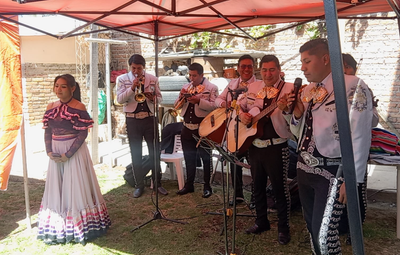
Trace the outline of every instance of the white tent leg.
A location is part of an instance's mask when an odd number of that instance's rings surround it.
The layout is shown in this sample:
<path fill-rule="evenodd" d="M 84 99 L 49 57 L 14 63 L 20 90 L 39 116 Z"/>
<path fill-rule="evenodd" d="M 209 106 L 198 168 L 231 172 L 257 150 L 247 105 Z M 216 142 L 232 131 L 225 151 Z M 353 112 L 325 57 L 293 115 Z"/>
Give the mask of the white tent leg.
<path fill-rule="evenodd" d="M 28 180 L 27 163 L 26 156 L 25 135 L 25 128 L 24 113 L 22 117 L 21 132 L 20 136 L 21 140 L 21 146 L 22 154 L 23 168 L 24 188 L 25 195 L 26 213 L 27 218 L 26 219 L 27 229 L 31 231 L 31 221 L 30 204 L 29 193 Z"/>

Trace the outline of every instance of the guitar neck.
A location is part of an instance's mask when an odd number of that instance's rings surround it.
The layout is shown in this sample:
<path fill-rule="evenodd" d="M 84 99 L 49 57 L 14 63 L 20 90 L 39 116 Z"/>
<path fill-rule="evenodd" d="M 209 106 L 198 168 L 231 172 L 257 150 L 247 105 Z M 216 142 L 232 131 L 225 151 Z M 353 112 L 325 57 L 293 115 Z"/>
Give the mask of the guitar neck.
<path fill-rule="evenodd" d="M 252 124 L 257 122 L 262 118 L 271 112 L 276 108 L 277 108 L 277 103 L 276 101 L 274 102 L 266 108 L 263 110 L 257 115 L 253 118 Z"/>

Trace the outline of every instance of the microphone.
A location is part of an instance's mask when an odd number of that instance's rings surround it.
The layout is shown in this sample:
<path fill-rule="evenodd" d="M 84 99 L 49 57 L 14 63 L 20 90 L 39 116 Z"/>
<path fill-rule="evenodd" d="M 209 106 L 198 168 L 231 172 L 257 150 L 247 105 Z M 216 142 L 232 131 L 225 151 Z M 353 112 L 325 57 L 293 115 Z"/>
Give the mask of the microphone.
<path fill-rule="evenodd" d="M 297 102 L 298 93 L 300 88 L 301 88 L 302 84 L 302 79 L 300 78 L 296 78 L 294 84 L 294 90 L 295 98 L 288 113 L 288 114 L 292 114 L 295 106 Z"/>
<path fill-rule="evenodd" d="M 229 92 L 232 92 L 237 94 L 238 95 L 240 94 L 248 91 L 248 88 L 246 87 L 241 87 L 233 90 L 229 88 L 228 87 Z"/>
<path fill-rule="evenodd" d="M 241 94 L 248 91 L 248 88 L 246 87 L 240 87 L 238 88 L 233 90 L 229 88 L 228 89 L 229 93 L 231 93 L 232 99 L 233 100 L 231 104 L 231 107 L 235 108 L 236 106 L 236 101 L 240 94 Z"/>

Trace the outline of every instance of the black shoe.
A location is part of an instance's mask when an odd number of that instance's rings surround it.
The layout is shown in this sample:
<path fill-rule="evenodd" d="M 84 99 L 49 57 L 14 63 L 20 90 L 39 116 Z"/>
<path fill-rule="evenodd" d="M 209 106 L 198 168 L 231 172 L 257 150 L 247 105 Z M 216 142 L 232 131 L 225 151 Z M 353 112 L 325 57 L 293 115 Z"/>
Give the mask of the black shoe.
<path fill-rule="evenodd" d="M 351 237 L 349 233 L 346 238 L 345 242 L 347 245 L 351 245 L 352 244 L 351 241 Z"/>
<path fill-rule="evenodd" d="M 212 190 L 211 189 L 207 189 L 203 191 L 203 195 L 202 196 L 203 198 L 207 198 L 211 196 L 212 194 Z"/>
<path fill-rule="evenodd" d="M 252 201 L 249 205 L 249 209 L 252 210 L 254 210 L 256 207 L 255 203 L 253 202 Z"/>
<path fill-rule="evenodd" d="M 145 187 L 140 187 L 138 188 L 134 191 L 133 196 L 134 198 L 138 198 L 143 194 L 144 188 Z"/>
<path fill-rule="evenodd" d="M 236 204 L 239 204 L 244 202 L 244 198 L 242 197 L 236 197 Z M 231 200 L 229 202 L 229 206 L 233 206 L 233 202 L 235 201 Z"/>
<path fill-rule="evenodd" d="M 278 241 L 281 245 L 285 245 L 289 243 L 291 239 L 291 237 L 289 233 L 287 233 L 279 232 L 278 237 Z"/>
<path fill-rule="evenodd" d="M 253 226 L 246 230 L 246 233 L 249 234 L 259 234 L 266 231 L 270 230 L 270 225 L 268 224 L 267 226 L 263 227 L 259 226 L 256 224 L 253 225 Z"/>
<path fill-rule="evenodd" d="M 163 195 L 168 195 L 168 191 L 163 187 L 162 186 L 158 187 L 158 193 L 162 194 Z"/>
<path fill-rule="evenodd" d="M 180 195 L 184 195 L 189 193 L 193 193 L 194 191 L 194 187 L 189 188 L 185 187 L 183 188 L 182 189 L 177 191 L 176 194 Z"/>

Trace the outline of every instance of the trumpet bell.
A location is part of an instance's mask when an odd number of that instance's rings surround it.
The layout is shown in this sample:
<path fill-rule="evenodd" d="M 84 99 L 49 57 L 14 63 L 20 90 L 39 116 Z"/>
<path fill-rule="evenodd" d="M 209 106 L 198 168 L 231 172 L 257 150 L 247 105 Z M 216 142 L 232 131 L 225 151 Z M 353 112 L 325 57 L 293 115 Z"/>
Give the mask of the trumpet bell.
<path fill-rule="evenodd" d="M 170 109 L 168 110 L 169 114 L 170 114 L 174 117 L 176 118 L 178 115 L 178 110 L 174 109 Z"/>
<path fill-rule="evenodd" d="M 145 93 L 138 93 L 136 94 L 135 95 L 135 99 L 138 103 L 142 103 L 145 102 L 146 98 L 144 94 Z"/>

